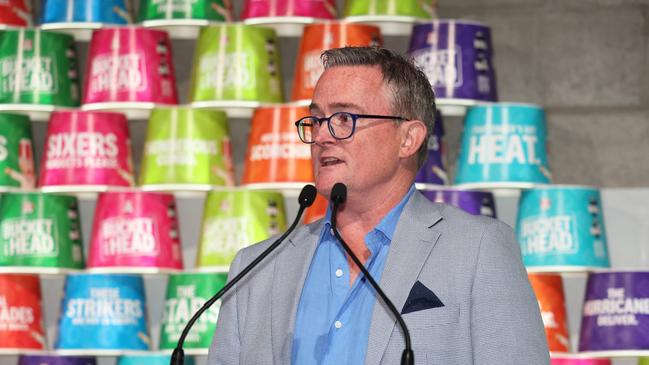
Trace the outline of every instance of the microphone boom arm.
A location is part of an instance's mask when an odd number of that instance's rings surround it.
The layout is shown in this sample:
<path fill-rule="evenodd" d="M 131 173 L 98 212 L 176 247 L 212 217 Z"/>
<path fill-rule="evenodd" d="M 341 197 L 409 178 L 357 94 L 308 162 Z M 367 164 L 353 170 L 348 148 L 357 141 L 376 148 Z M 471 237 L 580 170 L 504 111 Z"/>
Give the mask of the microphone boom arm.
<path fill-rule="evenodd" d="M 370 283 L 373 288 L 394 315 L 404 333 L 405 343 L 405 348 L 402 355 L 401 361 L 401 365 L 410 365 L 414 364 L 414 353 L 411 346 L 411 339 L 409 331 L 401 315 L 392 302 L 383 291 L 373 277 L 361 262 L 359 259 L 340 235 L 337 229 L 336 222 L 336 217 L 339 206 L 346 198 L 346 188 L 342 195 L 342 199 L 338 198 L 334 198 L 334 194 L 332 189 L 332 199 L 333 205 L 331 219 L 334 236 L 336 237 L 345 251 L 349 255 L 360 270 Z"/>

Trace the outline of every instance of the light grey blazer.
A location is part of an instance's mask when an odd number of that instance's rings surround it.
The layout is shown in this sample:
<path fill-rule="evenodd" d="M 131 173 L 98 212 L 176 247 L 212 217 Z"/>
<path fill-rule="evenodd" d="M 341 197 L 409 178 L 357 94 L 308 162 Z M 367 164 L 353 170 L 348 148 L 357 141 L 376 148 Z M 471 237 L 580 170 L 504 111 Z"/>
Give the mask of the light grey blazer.
<path fill-rule="evenodd" d="M 385 293 L 401 311 L 412 287 L 417 280 L 435 293 L 445 306 L 405 314 L 404 319 L 410 330 L 416 364 L 452 365 L 456 364 L 533 365 L 549 364 L 549 354 L 539 308 L 521 261 L 520 251 L 513 230 L 504 223 L 487 217 L 470 215 L 454 207 L 431 202 L 417 191 L 405 206 L 396 228 L 380 283 Z M 323 224 L 322 220 L 297 229 L 283 244 L 224 297 L 207 363 L 211 365 L 250 364 L 290 364 L 295 320 L 301 293 Z M 389 311 L 378 297 L 372 314 L 365 365 L 398 364 L 404 347 L 403 333 Z M 262 252 L 272 241 L 268 240 L 239 251 L 231 266 L 230 278 Z"/>

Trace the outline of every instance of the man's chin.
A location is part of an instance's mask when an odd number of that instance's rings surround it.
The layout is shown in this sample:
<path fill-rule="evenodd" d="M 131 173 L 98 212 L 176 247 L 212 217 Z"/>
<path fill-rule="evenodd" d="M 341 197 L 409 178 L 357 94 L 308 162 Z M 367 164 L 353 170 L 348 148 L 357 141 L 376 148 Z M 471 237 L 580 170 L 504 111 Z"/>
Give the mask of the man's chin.
<path fill-rule="evenodd" d="M 335 183 L 340 182 L 337 180 L 329 178 L 328 178 L 326 179 L 316 179 L 315 184 L 317 190 L 320 194 L 326 196 L 328 199 L 330 194 L 331 190 L 335 184 Z"/>

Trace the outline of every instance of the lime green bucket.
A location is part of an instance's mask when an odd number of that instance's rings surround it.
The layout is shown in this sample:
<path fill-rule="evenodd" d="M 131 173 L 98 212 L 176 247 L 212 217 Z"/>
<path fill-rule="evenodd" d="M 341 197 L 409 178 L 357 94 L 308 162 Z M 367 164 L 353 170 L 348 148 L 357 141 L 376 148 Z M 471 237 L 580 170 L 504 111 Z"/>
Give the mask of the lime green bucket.
<path fill-rule="evenodd" d="M 148 126 L 140 179 L 140 183 L 148 190 L 209 190 L 214 186 L 234 186 L 234 179 L 229 132 L 225 113 L 220 111 L 200 110 L 184 107 L 156 108 L 151 115 Z"/>
<path fill-rule="evenodd" d="M 286 216 L 283 196 L 278 192 L 233 189 L 228 191 L 212 191 L 208 194 L 205 205 L 197 264 L 198 268 L 203 270 L 226 271 L 238 250 L 242 248 L 280 233 L 286 229 Z"/>
<path fill-rule="evenodd" d="M 282 85 L 280 71 L 280 60 L 276 33 L 273 29 L 236 24 L 222 24 L 203 28 L 197 42 L 190 90 L 190 100 L 197 107 L 204 107 L 214 106 L 212 102 L 217 101 L 234 103 L 246 101 L 251 102 L 265 102 L 278 103 L 283 101 Z"/>

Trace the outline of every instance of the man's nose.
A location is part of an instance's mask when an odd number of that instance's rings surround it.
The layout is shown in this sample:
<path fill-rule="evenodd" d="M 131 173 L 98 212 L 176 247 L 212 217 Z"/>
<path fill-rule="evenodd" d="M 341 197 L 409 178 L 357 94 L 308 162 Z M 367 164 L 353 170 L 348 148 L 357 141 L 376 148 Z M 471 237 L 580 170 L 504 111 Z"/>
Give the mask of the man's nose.
<path fill-rule="evenodd" d="M 325 121 L 316 128 L 314 128 L 313 133 L 313 139 L 316 144 L 321 144 L 334 143 L 336 140 L 331 134 L 328 128 L 328 123 L 329 122 Z"/>

